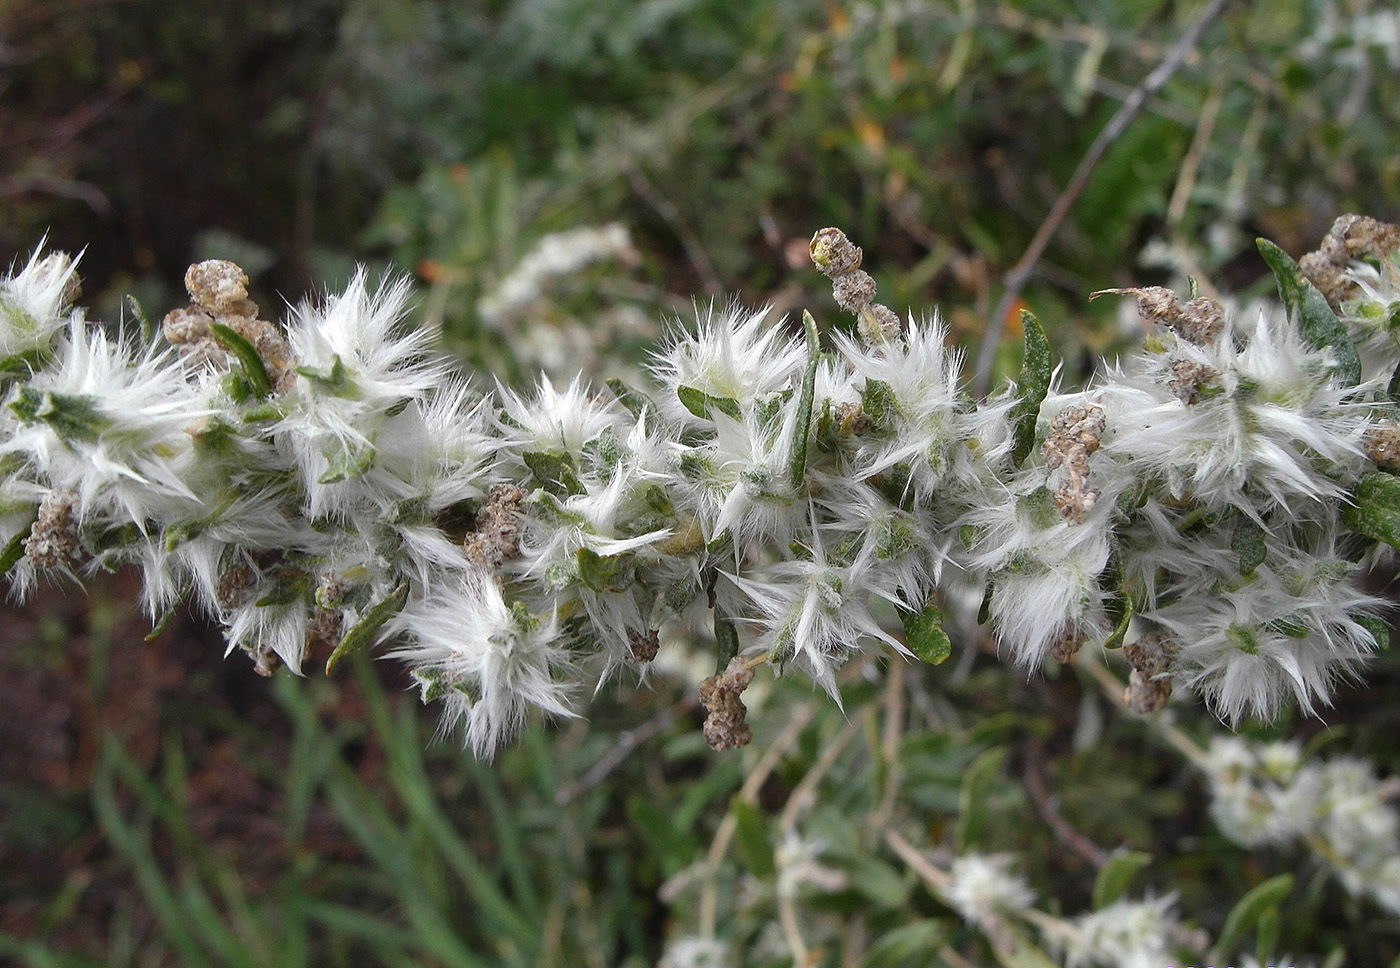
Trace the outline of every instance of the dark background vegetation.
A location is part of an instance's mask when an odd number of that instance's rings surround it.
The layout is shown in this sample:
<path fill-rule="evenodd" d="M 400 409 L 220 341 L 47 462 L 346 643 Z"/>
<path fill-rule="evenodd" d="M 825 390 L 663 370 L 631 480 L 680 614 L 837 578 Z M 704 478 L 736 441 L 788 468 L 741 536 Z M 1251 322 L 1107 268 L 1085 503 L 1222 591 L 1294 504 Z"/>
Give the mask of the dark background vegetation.
<path fill-rule="evenodd" d="M 862 246 L 890 306 L 942 307 L 957 339 L 975 353 L 1003 281 L 1103 124 L 1174 43 L 1201 5 L 1166 2 L 733 3 L 728 0 L 308 0 L 299 3 L 129 0 L 0 0 L 0 260 L 23 259 L 39 244 L 82 254 L 86 305 L 115 320 L 130 292 L 155 316 L 180 303 L 183 268 L 200 257 L 231 257 L 248 268 L 267 313 L 345 278 L 356 262 L 415 275 L 422 305 L 469 359 L 483 360 L 477 304 L 544 235 L 580 225 L 623 222 L 641 258 L 550 293 L 568 321 L 624 302 L 658 320 L 700 296 L 804 306 L 838 323 L 804 248 L 815 228 L 839 224 Z M 192 615 L 148 643 L 129 575 L 111 575 L 80 591 L 53 588 L 0 617 L 0 957 L 31 965 L 652 965 L 668 936 L 694 931 L 692 896 L 662 887 L 706 851 L 752 758 L 704 750 L 689 682 L 657 675 L 650 690 L 604 689 L 585 723 L 535 730 L 489 768 L 440 742 L 390 666 L 362 664 L 338 680 L 260 680 Z M 960 669 L 912 670 L 894 747 L 877 736 L 892 690 L 877 672 L 851 680 L 846 717 L 791 683 L 774 691 L 751 757 L 778 740 L 793 709 L 811 716 L 755 797 L 739 865 L 763 881 L 763 841 L 792 791 L 851 722 L 875 739 L 850 746 L 816 820 L 853 885 L 819 903 L 816 915 L 859 928 L 872 951 L 824 949 L 821 964 L 937 964 L 944 943 L 977 960 L 987 952 L 857 830 L 890 768 L 907 778 L 901 803 L 939 840 L 1023 853 L 1038 888 L 1070 914 L 1086 909 L 1094 865 L 1067 830 L 1107 850 L 1122 843 L 1155 856 L 1145 878 L 1217 932 L 1232 900 L 1291 859 L 1240 852 L 1211 831 L 1201 779 L 1069 672 L 1025 682 L 973 635 Z M 1090 290 L 1139 283 L 1182 284 L 1188 272 L 1227 291 L 1268 294 L 1252 237 L 1267 234 L 1296 255 L 1313 246 L 1340 212 L 1400 216 L 1399 51 L 1379 26 L 1384 4 L 1292 1 L 1231 6 L 1100 162 L 1021 297 L 1048 324 L 1071 379 L 1134 339 Z M 1389 965 L 1397 950 L 1397 926 L 1305 870 L 1279 950 L 1351 953 L 1353 966 Z M 1314 737 L 1397 772 L 1397 664 L 1385 653 L 1322 721 L 1290 718 L 1267 734 Z M 751 964 L 787 964 L 762 952 L 763 902 L 722 926 Z M 875 951 L 882 935 L 928 940 Z M 1016 358 L 1011 324 L 1002 365 Z"/>

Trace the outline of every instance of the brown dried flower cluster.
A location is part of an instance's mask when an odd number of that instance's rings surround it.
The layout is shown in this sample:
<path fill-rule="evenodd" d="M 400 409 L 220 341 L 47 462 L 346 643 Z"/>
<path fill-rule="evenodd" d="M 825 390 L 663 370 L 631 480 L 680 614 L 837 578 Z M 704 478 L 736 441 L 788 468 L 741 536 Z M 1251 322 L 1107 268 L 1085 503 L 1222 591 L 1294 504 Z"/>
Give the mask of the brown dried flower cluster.
<path fill-rule="evenodd" d="M 874 302 L 876 286 L 872 277 L 860 268 L 863 257 L 862 249 L 854 245 L 839 228 L 829 227 L 817 231 L 809 246 L 810 256 L 817 269 L 832 280 L 834 298 L 840 308 L 857 316 L 859 336 L 869 345 L 887 344 L 902 332 L 899 317 L 888 307 Z"/>
<path fill-rule="evenodd" d="M 1121 653 L 1132 668 L 1128 685 L 1124 694 L 1124 703 L 1135 711 L 1142 713 L 1155 712 L 1164 707 L 1172 692 L 1172 680 L 1167 676 L 1180 644 L 1168 633 L 1156 631 L 1147 633 L 1135 641 L 1124 646 Z"/>
<path fill-rule="evenodd" d="M 1363 444 L 1367 457 L 1380 467 L 1389 469 L 1400 468 L 1400 426 L 1393 420 L 1386 419 L 1379 421 L 1366 431 Z"/>
<path fill-rule="evenodd" d="M 1053 419 L 1051 431 L 1041 450 L 1048 469 L 1063 468 L 1066 476 L 1052 495 L 1052 503 L 1064 519 L 1074 524 L 1082 523 L 1084 516 L 1096 503 L 1101 491 L 1087 484 L 1089 456 L 1098 449 L 1106 423 L 1103 408 L 1093 404 L 1082 407 L 1068 407 Z"/>
<path fill-rule="evenodd" d="M 77 494 L 70 490 L 50 490 L 42 500 L 29 535 L 23 542 L 26 556 L 35 568 L 44 569 L 74 566 L 81 556 L 81 545 L 76 514 Z"/>
<path fill-rule="evenodd" d="M 520 510 L 527 493 L 520 487 L 510 484 L 496 484 L 489 490 L 487 501 L 477 513 L 475 530 L 464 538 L 464 549 L 467 559 L 475 565 L 498 575 L 505 562 L 518 557 L 521 526 Z"/>
<path fill-rule="evenodd" d="M 239 561 L 227 567 L 220 573 L 215 591 L 215 602 L 220 608 L 231 610 L 239 607 L 247 601 L 248 592 L 256 582 L 257 576 L 253 568 L 243 561 Z"/>
<path fill-rule="evenodd" d="M 659 650 L 659 634 L 654 630 L 648 630 L 644 632 L 629 628 L 627 632 L 629 647 L 628 655 L 631 661 L 641 664 L 649 663 L 654 660 Z"/>
<path fill-rule="evenodd" d="M 1322 293 L 1334 308 L 1356 294 L 1356 285 L 1345 275 L 1349 262 L 1367 257 L 1382 260 L 1400 248 L 1400 227 L 1365 216 L 1347 214 L 1337 218 L 1317 250 L 1304 255 L 1299 261 L 1301 271 Z"/>
<path fill-rule="evenodd" d="M 1072 660 L 1080 651 L 1088 638 L 1087 634 L 1083 632 L 1073 623 L 1067 623 L 1060 628 L 1051 641 L 1049 653 L 1054 660 L 1061 663 L 1066 663 Z"/>
<path fill-rule="evenodd" d="M 1091 294 L 1090 299 L 1107 294 L 1131 295 L 1137 297 L 1139 313 L 1150 322 L 1161 324 L 1186 341 L 1199 345 L 1214 345 L 1224 326 L 1224 309 L 1216 300 L 1201 296 L 1182 303 L 1176 293 L 1165 287 L 1104 289 Z"/>
<path fill-rule="evenodd" d="M 1198 402 L 1205 387 L 1218 386 L 1221 376 L 1220 372 L 1206 364 L 1184 360 L 1176 360 L 1171 363 L 1172 378 L 1168 382 L 1168 388 L 1184 403 L 1189 406 Z"/>
<path fill-rule="evenodd" d="M 753 668 L 743 659 L 735 656 L 722 674 L 704 679 L 699 686 L 699 700 L 707 711 L 703 734 L 709 746 L 718 752 L 750 744 L 753 732 L 746 721 L 747 709 L 740 697 L 742 693 L 751 683 L 754 677 Z"/>
<path fill-rule="evenodd" d="M 288 343 L 275 325 L 259 318 L 259 308 L 247 295 L 248 277 L 236 264 L 222 260 L 209 260 L 189 266 L 184 281 L 192 303 L 188 308 L 172 310 L 163 320 L 165 338 L 179 348 L 183 358 L 197 362 L 208 362 L 225 370 L 230 364 L 230 355 L 212 334 L 211 323 L 218 323 L 231 329 L 250 343 L 262 360 L 275 393 L 286 393 L 295 382 L 295 363 Z"/>
<path fill-rule="evenodd" d="M 871 422 L 860 403 L 844 402 L 836 405 L 832 411 L 833 422 L 842 438 L 860 434 L 869 429 Z"/>

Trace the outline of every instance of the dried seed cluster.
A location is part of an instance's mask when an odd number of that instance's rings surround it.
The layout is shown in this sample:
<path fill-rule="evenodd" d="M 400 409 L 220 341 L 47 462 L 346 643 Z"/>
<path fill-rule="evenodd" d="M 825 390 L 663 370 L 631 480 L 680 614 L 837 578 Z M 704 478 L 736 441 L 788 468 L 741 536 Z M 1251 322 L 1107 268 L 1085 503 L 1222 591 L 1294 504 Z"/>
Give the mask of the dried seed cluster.
<path fill-rule="evenodd" d="M 751 683 L 754 677 L 754 670 L 746 661 L 735 657 L 723 673 L 703 680 L 699 687 L 700 702 L 707 711 L 703 734 L 709 746 L 717 751 L 723 751 L 750 744 L 753 731 L 746 721 L 747 709 L 740 697 L 742 693 Z"/>
<path fill-rule="evenodd" d="M 1164 707 L 1172 692 L 1172 682 L 1168 674 L 1180 645 L 1172 635 L 1155 630 L 1122 647 L 1122 654 L 1132 668 L 1128 685 L 1124 694 L 1124 703 L 1139 713 L 1156 712 Z"/>
<path fill-rule="evenodd" d="M 869 346 L 891 342 L 902 332 L 899 317 L 886 306 L 874 302 L 876 287 L 873 277 L 859 268 L 863 258 L 863 249 L 854 245 L 839 228 L 829 227 L 818 231 L 811 241 L 809 249 L 812 260 L 817 269 L 832 280 L 834 298 L 840 308 L 857 316 L 860 336 Z"/>
<path fill-rule="evenodd" d="M 1050 645 L 1049 654 L 1057 662 L 1066 663 L 1072 660 L 1080 651 L 1088 638 L 1087 634 L 1083 632 L 1073 623 L 1067 623 L 1060 628 Z"/>
<path fill-rule="evenodd" d="M 1057 487 L 1052 497 L 1052 504 L 1064 519 L 1075 524 L 1082 523 L 1085 515 L 1096 503 L 1101 491 L 1087 484 L 1089 456 L 1098 449 L 1106 422 L 1103 407 L 1091 404 L 1083 407 L 1068 407 L 1053 419 L 1051 432 L 1041 450 L 1048 469 L 1062 468 L 1066 476 Z"/>
<path fill-rule="evenodd" d="M 1183 339 L 1198 345 L 1214 345 L 1225 325 L 1225 314 L 1222 306 L 1214 300 L 1202 295 L 1183 303 L 1173 290 L 1163 287 L 1105 289 L 1091 294 L 1091 299 L 1107 294 L 1131 295 L 1137 297 L 1139 313 L 1147 320 L 1163 325 Z"/>
<path fill-rule="evenodd" d="M 71 490 L 51 490 L 45 495 L 38 508 L 37 517 L 31 528 L 29 536 L 23 541 L 26 556 L 36 569 L 45 569 L 74 566 L 80 558 L 81 548 L 76 510 L 78 495 Z"/>
<path fill-rule="evenodd" d="M 1366 456 L 1381 468 L 1400 468 L 1400 427 L 1394 420 L 1380 420 L 1373 426 L 1367 429 L 1363 440 Z"/>
<path fill-rule="evenodd" d="M 1337 218 L 1317 250 L 1304 255 L 1298 262 L 1302 272 L 1323 294 L 1334 308 L 1357 293 L 1357 286 L 1347 275 L 1349 262 L 1364 258 L 1383 259 L 1400 248 L 1400 227 L 1365 216 L 1347 214 Z"/>
<path fill-rule="evenodd" d="M 477 514 L 476 527 L 464 540 L 464 548 L 467 559 L 478 567 L 498 574 L 506 561 L 520 557 L 521 509 L 526 493 L 521 487 L 510 484 L 494 484 L 488 492 L 488 499 Z"/>
<path fill-rule="evenodd" d="M 657 656 L 659 649 L 659 636 L 655 630 L 648 630 L 644 632 L 629 628 L 627 632 L 629 648 L 629 658 L 634 662 L 640 664 L 650 663 Z"/>
<path fill-rule="evenodd" d="M 276 393 L 286 393 L 295 382 L 295 364 L 289 344 L 275 325 L 259 318 L 259 307 L 248 297 L 249 278 L 235 263 L 222 260 L 208 260 L 190 266 L 185 277 L 185 283 L 192 305 L 169 312 L 163 320 L 164 334 L 169 342 L 178 346 L 183 357 L 196 362 L 209 362 L 222 369 L 230 366 L 230 355 L 214 336 L 211 323 L 227 326 L 250 343 L 262 360 Z"/>

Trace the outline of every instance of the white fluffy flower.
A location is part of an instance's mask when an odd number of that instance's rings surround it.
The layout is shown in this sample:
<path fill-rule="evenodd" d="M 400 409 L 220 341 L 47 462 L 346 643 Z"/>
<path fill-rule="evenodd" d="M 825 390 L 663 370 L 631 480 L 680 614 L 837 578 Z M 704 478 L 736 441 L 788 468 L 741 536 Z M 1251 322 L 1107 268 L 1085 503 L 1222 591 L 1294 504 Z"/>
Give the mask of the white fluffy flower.
<path fill-rule="evenodd" d="M 488 757 L 522 727 L 529 706 L 553 715 L 574 716 L 568 702 L 573 680 L 572 664 L 561 637 L 557 615 L 533 615 L 521 605 L 507 603 L 494 580 L 480 571 L 462 573 L 459 581 L 437 589 L 419 601 L 411 602 L 394 623 L 409 633 L 413 643 L 390 653 L 407 661 L 422 684 L 425 701 L 440 697 L 445 703 L 444 727 L 449 730 L 464 722 L 466 741 L 479 756 Z"/>
<path fill-rule="evenodd" d="M 692 336 L 682 336 L 664 352 L 656 356 L 651 368 L 664 389 L 657 402 L 668 419 L 683 425 L 704 425 L 705 421 L 682 402 L 682 392 L 698 393 L 718 401 L 732 401 L 742 414 L 758 400 L 791 388 L 801 373 L 808 352 L 804 344 L 788 335 L 781 324 L 764 325 L 770 309 L 747 314 L 735 305 L 718 312 L 712 305 L 698 320 L 699 332 Z"/>
<path fill-rule="evenodd" d="M 902 339 L 872 347 L 838 335 L 836 342 L 839 352 L 861 379 L 867 405 L 877 403 L 881 412 L 875 429 L 862 440 L 854 460 L 856 472 L 868 476 L 906 468 L 916 501 L 924 501 L 931 497 L 951 467 L 951 452 L 963 429 L 959 411 L 958 377 L 961 367 L 961 355 L 946 348 L 947 330 L 938 319 L 920 324 L 911 318 Z"/>
<path fill-rule="evenodd" d="M 871 589 L 865 581 L 862 561 L 847 567 L 828 563 L 822 542 L 813 542 L 811 557 L 766 564 L 749 577 L 730 576 L 730 580 L 749 598 L 763 631 L 759 646 L 780 659 L 792 661 L 836 698 L 835 671 L 865 638 L 877 639 L 904 653 L 908 650 L 884 630 L 870 611 Z"/>
<path fill-rule="evenodd" d="M 728 968 L 733 964 L 727 943 L 714 938 L 706 938 L 691 936 L 682 936 L 668 941 L 657 968 Z"/>
<path fill-rule="evenodd" d="M 1107 968 L 1158 968 L 1173 963 L 1171 936 L 1178 926 L 1174 910 L 1175 896 L 1169 896 L 1139 901 L 1121 900 L 1074 921 L 1079 937 L 1068 944 L 1066 963 L 1069 968 L 1092 965 Z"/>
<path fill-rule="evenodd" d="M 126 343 L 73 319 L 53 363 L 13 390 L 7 403 L 14 426 L 11 435 L 0 446 L 0 452 L 21 457 L 40 478 L 54 488 L 78 493 L 81 517 L 111 513 L 144 529 L 148 520 L 199 505 L 199 500 L 177 473 L 177 457 L 191 447 L 186 429 L 206 412 L 196 393 L 170 355 L 152 350 L 138 354 Z"/>
<path fill-rule="evenodd" d="M 1234 723 L 1247 713 L 1270 717 L 1289 694 L 1307 710 L 1317 700 L 1328 703 L 1333 682 L 1352 674 L 1361 660 L 1376 646 L 1371 634 L 1353 616 L 1375 605 L 1375 600 L 1350 583 L 1354 565 L 1324 555 L 1267 563 L 1259 567 L 1251 580 L 1225 585 L 1222 574 L 1185 575 L 1174 601 L 1144 613 L 1168 629 L 1184 643 L 1173 665 L 1176 677 L 1204 693 L 1219 714 Z"/>
<path fill-rule="evenodd" d="M 1214 508 L 1242 507 L 1251 514 L 1262 498 L 1281 505 L 1339 497 L 1364 463 L 1360 444 L 1370 418 L 1366 409 L 1348 400 L 1356 388 L 1335 386 L 1329 356 L 1308 344 L 1296 326 L 1262 313 L 1243 350 L 1235 349 L 1235 333 L 1228 325 L 1217 345 L 1203 346 L 1179 340 L 1168 354 L 1147 354 L 1145 371 L 1134 375 L 1112 374 L 1112 382 L 1159 396 L 1157 404 L 1120 423 L 1104 447 L 1111 456 L 1133 464 L 1139 477 L 1145 472 L 1158 476 L 1175 498 L 1189 497 Z"/>
<path fill-rule="evenodd" d="M 987 928 L 994 924 L 1001 915 L 1030 907 L 1036 899 L 1024 877 L 1009 870 L 1016 859 L 1009 855 L 985 855 L 970 853 L 958 857 L 949 868 L 950 881 L 946 893 L 948 900 L 965 920 L 980 927 Z"/>
<path fill-rule="evenodd" d="M 273 430 L 276 439 L 290 449 L 302 473 L 312 517 L 346 510 L 363 490 L 359 479 L 375 465 L 382 436 L 391 417 L 445 381 L 444 365 L 426 357 L 427 331 L 402 328 L 402 319 L 409 289 L 405 280 L 370 293 L 362 269 L 342 294 L 330 297 L 323 306 L 301 305 L 287 334 L 298 365 L 298 377 L 287 415 Z"/>
<path fill-rule="evenodd" d="M 47 349 L 54 334 L 66 324 L 69 298 L 76 288 L 76 262 L 63 253 L 52 253 L 42 257 L 39 249 L 33 254 L 23 270 L 7 277 L 0 277 L 0 359 L 16 354 Z"/>
<path fill-rule="evenodd" d="M 587 385 L 578 377 L 565 389 L 557 390 L 547 376 L 542 378 L 533 395 L 526 397 L 509 390 L 502 389 L 502 404 L 510 421 L 501 428 L 507 435 L 519 438 L 519 446 L 526 452 L 539 452 L 576 457 L 581 454 L 584 446 L 608 429 L 620 430 L 625 414 L 609 402 L 589 393 Z"/>

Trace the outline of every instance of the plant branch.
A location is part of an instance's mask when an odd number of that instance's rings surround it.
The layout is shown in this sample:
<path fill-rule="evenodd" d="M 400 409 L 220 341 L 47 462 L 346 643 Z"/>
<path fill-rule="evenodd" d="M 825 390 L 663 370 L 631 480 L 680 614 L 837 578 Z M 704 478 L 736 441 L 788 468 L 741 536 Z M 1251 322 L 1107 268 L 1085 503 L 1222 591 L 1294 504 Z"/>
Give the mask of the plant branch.
<path fill-rule="evenodd" d="M 1229 0 L 1210 0 L 1162 61 L 1127 97 L 1087 150 L 1067 185 L 1055 202 L 1019 261 L 1005 274 L 1003 294 L 988 320 L 978 355 L 974 380 L 974 392 L 979 396 L 986 394 L 990 384 L 992 367 L 1006 315 L 1025 285 L 1047 246 L 1085 186 L 1094 169 L 1108 149 L 1122 134 L 1142 109 L 1150 96 L 1160 90 L 1186 59 L 1207 27 L 1219 16 Z"/>

